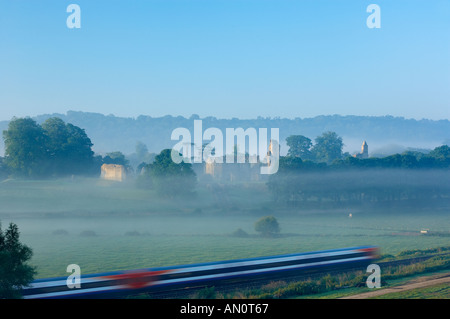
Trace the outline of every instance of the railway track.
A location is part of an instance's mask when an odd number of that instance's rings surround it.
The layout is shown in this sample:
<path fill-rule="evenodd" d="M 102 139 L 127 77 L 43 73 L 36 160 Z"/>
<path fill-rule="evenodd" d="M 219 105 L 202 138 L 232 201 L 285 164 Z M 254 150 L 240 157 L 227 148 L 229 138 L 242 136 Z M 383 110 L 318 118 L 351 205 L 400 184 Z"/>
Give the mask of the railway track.
<path fill-rule="evenodd" d="M 85 275 L 80 278 L 80 285 L 74 289 L 67 284 L 67 278 L 63 277 L 40 279 L 33 282 L 30 286 L 23 289 L 23 295 L 25 299 L 51 298 L 122 298 L 142 293 L 152 293 L 154 298 L 172 298 L 191 293 L 209 286 L 215 286 L 224 289 L 234 289 L 241 287 L 244 282 L 246 286 L 253 285 L 259 280 L 259 285 L 262 279 L 266 282 L 290 275 L 310 275 L 319 271 L 354 267 L 358 265 L 367 265 L 376 259 L 378 247 L 374 246 L 360 246 L 354 247 L 308 252 L 220 261 L 164 267 L 117 271 Z"/>
<path fill-rule="evenodd" d="M 390 261 L 382 261 L 377 258 L 377 246 L 360 246 L 347 248 L 311 252 L 212 262 L 164 267 L 111 272 L 85 275 L 81 278 L 82 286 L 75 290 L 68 286 L 65 277 L 42 279 L 37 280 L 22 291 L 26 299 L 44 298 L 132 298 L 138 296 L 160 299 L 190 298 L 203 289 L 210 287 L 215 287 L 212 292 L 226 294 L 230 292 L 240 291 L 260 288 L 265 285 L 280 281 L 288 283 L 323 277 L 326 274 L 335 275 L 358 271 L 364 275 L 369 264 L 377 263 L 382 269 L 386 267 L 419 263 L 437 256 L 450 255 L 450 253 L 436 254 Z M 209 292 L 204 290 L 203 295 Z"/>
<path fill-rule="evenodd" d="M 232 293 L 241 290 L 245 290 L 258 289 L 276 281 L 283 281 L 287 284 L 301 281 L 318 279 L 326 275 L 330 274 L 330 276 L 361 271 L 365 273 L 366 269 L 359 267 L 350 267 L 345 269 L 341 269 L 318 271 L 314 273 L 310 273 L 286 276 L 281 276 L 278 278 L 263 279 L 246 282 L 209 286 L 187 287 L 169 291 L 161 291 L 153 293 L 143 293 L 136 295 L 129 295 L 131 298 L 145 295 L 150 298 L 159 299 L 177 299 L 190 298 L 200 291 L 206 288 L 214 287 L 214 292 L 223 294 Z M 443 253 L 441 254 L 436 254 L 390 261 L 380 262 L 374 262 L 382 268 L 388 267 L 414 264 L 422 262 L 438 256 L 448 256 L 450 253 Z"/>

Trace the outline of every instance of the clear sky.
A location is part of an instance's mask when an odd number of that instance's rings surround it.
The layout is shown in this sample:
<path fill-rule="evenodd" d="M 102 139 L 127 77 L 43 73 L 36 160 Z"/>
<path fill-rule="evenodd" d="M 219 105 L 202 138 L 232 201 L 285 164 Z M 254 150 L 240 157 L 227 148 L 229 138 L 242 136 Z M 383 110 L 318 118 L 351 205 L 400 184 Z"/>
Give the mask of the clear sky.
<path fill-rule="evenodd" d="M 142 114 L 157 117 L 169 114 L 187 116 L 194 114 L 224 118 L 286 117 L 309 117 L 323 114 L 362 115 L 391 115 L 409 118 L 450 119 L 450 0 L 444 0 L 370 0 L 136 0 L 132 1 L 74 0 L 0 0 L 0 120 L 8 120 L 13 116 L 27 116 L 72 110 L 134 117 Z M 66 7 L 73 2 L 81 7 L 81 29 L 68 29 Z M 368 29 L 366 7 L 372 3 L 378 4 L 381 10 L 381 29 Z"/>

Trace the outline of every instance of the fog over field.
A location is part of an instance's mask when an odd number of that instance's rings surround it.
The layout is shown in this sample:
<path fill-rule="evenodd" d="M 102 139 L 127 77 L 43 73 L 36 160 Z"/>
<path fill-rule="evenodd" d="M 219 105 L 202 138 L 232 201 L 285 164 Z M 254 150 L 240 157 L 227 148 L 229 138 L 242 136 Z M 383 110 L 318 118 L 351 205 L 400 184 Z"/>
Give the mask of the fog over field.
<path fill-rule="evenodd" d="M 450 33 L 450 0 L 416 1 L 307 1 L 215 0 L 113 1 L 98 0 L 63 3 L 56 1 L 0 1 L 0 287 L 0 299 L 27 297 L 71 297 L 86 293 L 94 299 L 113 292 L 115 296 L 152 291 L 163 294 L 179 285 L 184 292 L 199 288 L 191 297 L 230 296 L 214 290 L 225 282 L 274 280 L 255 294 L 239 288 L 232 297 L 309 298 L 308 293 L 321 291 L 333 299 L 335 288 L 366 289 L 362 276 L 380 281 L 379 271 L 367 276 L 367 263 L 383 263 L 383 284 L 414 274 L 450 270 L 450 248 Z M 156 272 L 126 272 L 131 270 L 241 259 L 258 258 L 255 262 L 236 263 Z M 72 275 L 69 265 L 79 266 L 83 275 L 118 271 L 121 275 L 90 280 L 81 290 L 72 290 L 68 277 L 77 281 L 77 271 Z M 292 285 L 286 276 L 315 272 L 324 275 L 317 283 L 302 280 Z M 418 262 L 404 267 L 398 259 L 419 256 Z M 344 270 L 365 266 L 350 280 Z M 59 280 L 43 280 L 29 289 L 22 289 L 37 279 L 55 278 Z M 289 258 L 276 255 L 312 253 Z M 339 250 L 315 255 L 314 251 Z"/>
<path fill-rule="evenodd" d="M 37 266 L 39 277 L 65 276 L 68 264 L 79 264 L 83 273 L 88 273 L 253 257 L 364 245 L 379 245 L 383 253 L 394 254 L 404 250 L 436 247 L 448 245 L 450 219 L 448 198 L 449 180 L 448 171 L 394 171 L 382 173 L 373 171 L 361 172 L 344 171 L 327 174 L 312 173 L 289 177 L 291 188 L 295 189 L 294 181 L 304 184 L 300 188 L 311 192 L 309 197 L 298 197 L 293 203 L 275 199 L 266 182 L 221 183 L 212 181 L 198 183 L 195 196 L 176 199 L 163 199 L 152 190 L 137 189 L 132 180 L 120 183 L 93 178 L 70 178 L 44 181 L 6 180 L 0 183 L 0 219 L 4 227 L 11 221 L 18 225 L 24 242 L 33 248 L 34 254 L 31 263 Z M 255 223 L 260 217 L 274 215 L 280 224 L 281 232 L 272 237 L 265 237 L 255 231 Z M 366 197 L 362 199 L 352 195 L 352 182 L 367 185 Z M 400 192 L 398 198 L 385 197 L 382 189 L 392 189 L 388 192 L 410 184 L 407 193 Z M 342 192 L 340 200 L 336 200 L 337 193 L 329 194 L 331 190 Z M 420 234 L 420 230 L 429 230 L 429 235 Z"/>

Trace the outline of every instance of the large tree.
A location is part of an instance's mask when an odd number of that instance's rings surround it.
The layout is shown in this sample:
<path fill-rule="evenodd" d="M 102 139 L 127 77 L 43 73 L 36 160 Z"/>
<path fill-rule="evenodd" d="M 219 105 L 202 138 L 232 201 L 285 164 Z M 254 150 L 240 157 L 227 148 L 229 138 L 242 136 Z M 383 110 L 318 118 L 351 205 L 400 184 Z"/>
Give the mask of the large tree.
<path fill-rule="evenodd" d="M 94 153 L 91 148 L 93 145 L 91 141 L 83 129 L 80 128 L 69 123 L 67 124 L 59 118 L 50 118 L 41 125 L 47 137 L 47 141 L 48 159 L 51 164 L 53 174 L 59 176 L 77 174 L 82 174 L 88 171 L 92 166 Z"/>
<path fill-rule="evenodd" d="M 255 224 L 255 229 L 256 231 L 261 233 L 262 235 L 266 237 L 270 237 L 274 235 L 275 233 L 279 233 L 280 232 L 280 228 L 279 224 L 277 220 L 274 216 L 267 216 L 260 218 Z"/>
<path fill-rule="evenodd" d="M 128 161 L 123 153 L 119 151 L 113 151 L 115 152 L 111 152 L 107 153 L 103 159 L 104 163 L 107 164 L 113 164 L 127 166 L 129 165 L 129 161 Z"/>
<path fill-rule="evenodd" d="M 7 298 L 20 298 L 22 288 L 27 286 L 32 282 L 36 272 L 34 267 L 28 265 L 27 262 L 32 256 L 32 249 L 23 244 L 19 240 L 19 233 L 18 226 L 12 223 L 10 223 L 9 227 L 3 235 L 0 223 L 0 299 Z"/>
<path fill-rule="evenodd" d="M 150 179 L 151 183 L 147 182 L 147 185 L 151 184 L 161 196 L 167 197 L 171 198 L 181 196 L 191 195 L 196 185 L 196 175 L 192 168 L 192 164 L 182 162 L 178 164 L 172 161 L 171 155 L 172 149 L 165 149 L 155 157 L 154 162 L 145 166 L 145 172 L 141 178 L 146 179 Z"/>
<path fill-rule="evenodd" d="M 5 163 L 15 175 L 26 177 L 40 177 L 46 175 L 49 168 L 47 146 L 47 138 L 41 126 L 36 123 L 32 118 L 14 118 L 10 122 L 7 130 L 3 131 L 3 135 L 5 146 Z"/>
<path fill-rule="evenodd" d="M 431 151 L 428 155 L 428 156 L 436 158 L 438 160 L 442 161 L 446 161 L 448 162 L 450 158 L 450 147 L 447 145 L 443 145 L 438 147 L 437 147 Z"/>
<path fill-rule="evenodd" d="M 314 156 L 316 161 L 320 162 L 324 162 L 330 164 L 335 160 L 342 159 L 343 142 L 342 138 L 335 133 L 336 132 L 324 132 L 321 136 L 318 136 L 315 140 L 315 144 L 312 149 Z"/>
<path fill-rule="evenodd" d="M 312 155 L 311 151 L 312 143 L 311 139 L 301 135 L 292 135 L 287 138 L 286 137 L 286 142 L 289 147 L 288 151 L 287 156 L 292 157 L 299 157 L 304 160 L 310 160 L 312 159 Z"/>
<path fill-rule="evenodd" d="M 94 169 L 100 167 L 95 167 L 94 154 L 91 148 L 93 144 L 83 129 L 69 123 L 67 124 L 58 118 L 49 118 L 41 126 L 33 120 L 29 118 L 15 118 L 9 124 L 8 129 L 3 132 L 3 136 L 5 141 L 5 163 L 13 174 L 26 177 L 42 177 L 87 174 L 93 173 Z"/>
<path fill-rule="evenodd" d="M 96 165 L 94 158 L 94 153 L 92 149 L 93 144 L 90 139 L 85 132 L 85 130 L 68 122 L 66 126 L 68 134 L 68 138 L 65 147 L 66 156 L 71 159 L 71 170 L 69 170 L 69 174 L 89 174 L 94 171 L 96 172 L 100 169 Z"/>
<path fill-rule="evenodd" d="M 8 171 L 6 166 L 4 162 L 4 158 L 2 157 L 0 157 L 0 181 L 4 179 L 5 177 L 6 179 L 8 175 Z"/>

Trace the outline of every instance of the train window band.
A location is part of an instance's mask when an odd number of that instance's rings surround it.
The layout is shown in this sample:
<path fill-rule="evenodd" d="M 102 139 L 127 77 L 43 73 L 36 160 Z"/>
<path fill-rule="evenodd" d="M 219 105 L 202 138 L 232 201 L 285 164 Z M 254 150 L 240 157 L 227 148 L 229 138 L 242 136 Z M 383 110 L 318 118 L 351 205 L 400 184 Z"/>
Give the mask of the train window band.
<path fill-rule="evenodd" d="M 163 290 L 170 286 L 187 286 L 207 282 L 211 284 L 218 283 L 222 280 L 232 279 L 246 281 L 261 275 L 269 277 L 273 274 L 282 275 L 293 272 L 324 267 L 338 267 L 342 265 L 350 266 L 370 262 L 378 257 L 378 248 L 374 246 L 361 246 L 349 248 L 293 254 L 242 259 L 167 267 L 152 268 L 128 271 L 119 271 L 81 276 L 81 288 L 75 288 L 71 289 L 67 287 L 66 277 L 62 277 L 46 279 L 40 279 L 33 282 L 30 287 L 23 289 L 24 298 L 80 298 L 100 297 L 119 292 L 137 290 L 150 289 L 154 291 L 159 289 Z"/>
<path fill-rule="evenodd" d="M 333 256 L 319 257 L 304 259 L 294 259 L 286 261 L 281 261 L 277 262 L 271 261 L 264 262 L 251 265 L 245 265 L 245 264 L 237 266 L 229 266 L 206 270 L 197 270 L 193 269 L 188 272 L 180 272 L 173 274 L 170 273 L 165 275 L 161 275 L 159 279 L 161 280 L 181 278 L 191 275 L 201 276 L 213 274 L 223 273 L 223 274 L 246 270 L 257 270 L 264 269 L 270 266 L 269 270 L 270 269 L 274 269 L 282 267 L 287 266 L 295 265 L 301 267 L 301 265 L 318 263 L 327 261 L 342 260 L 342 255 L 335 255 Z M 350 255 L 346 260 L 351 260 L 354 258 L 363 257 L 367 254 L 363 253 L 355 253 Z"/>

